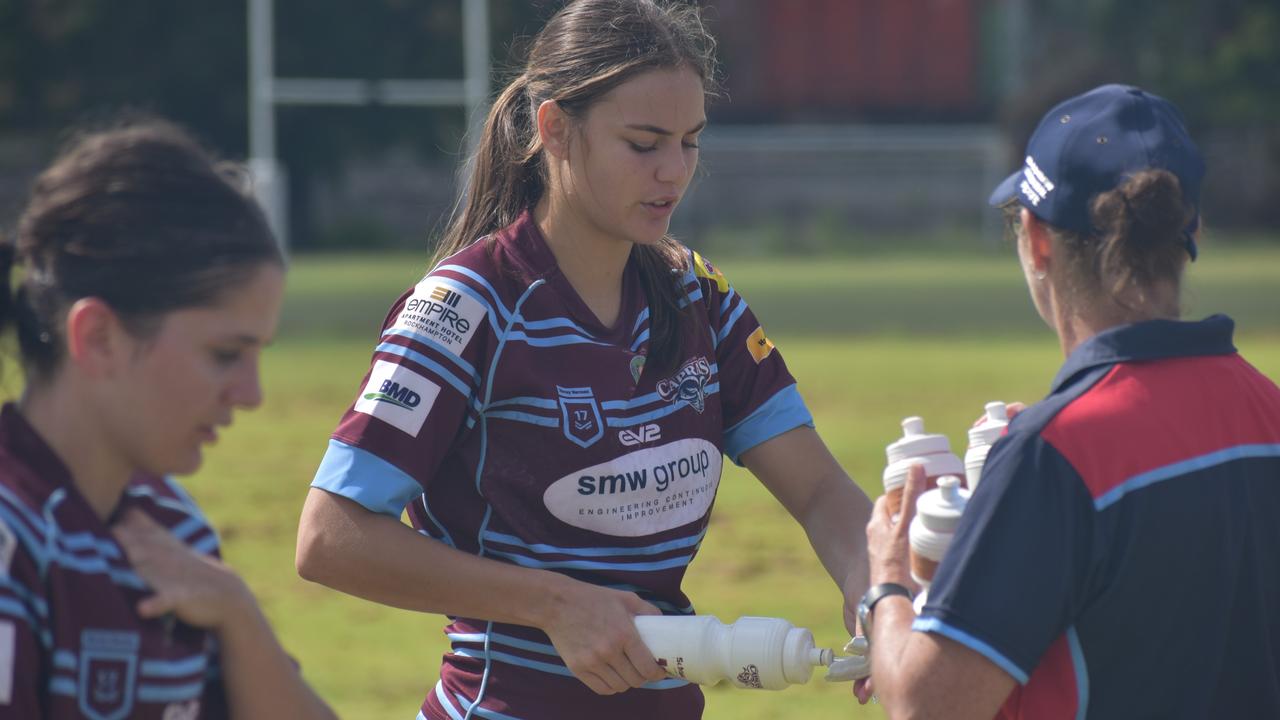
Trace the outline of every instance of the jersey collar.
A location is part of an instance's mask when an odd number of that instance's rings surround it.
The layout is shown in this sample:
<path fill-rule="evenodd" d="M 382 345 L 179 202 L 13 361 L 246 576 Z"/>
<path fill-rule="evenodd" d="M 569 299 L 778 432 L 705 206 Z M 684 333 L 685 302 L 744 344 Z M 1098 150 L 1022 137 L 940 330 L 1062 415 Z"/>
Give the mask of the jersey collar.
<path fill-rule="evenodd" d="M 1095 367 L 1125 362 L 1138 362 L 1180 357 L 1229 354 L 1237 352 L 1232 340 L 1234 321 L 1226 315 L 1217 314 L 1200 321 L 1153 320 L 1113 327 L 1101 332 L 1084 342 L 1071 353 L 1055 377 L 1051 392 L 1057 392 L 1079 375 Z"/>

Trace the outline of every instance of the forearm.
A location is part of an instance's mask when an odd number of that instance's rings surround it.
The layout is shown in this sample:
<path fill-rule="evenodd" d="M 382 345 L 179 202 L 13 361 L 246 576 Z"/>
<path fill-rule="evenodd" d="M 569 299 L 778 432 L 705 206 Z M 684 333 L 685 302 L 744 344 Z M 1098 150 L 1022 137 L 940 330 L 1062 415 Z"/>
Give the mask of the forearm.
<path fill-rule="evenodd" d="M 871 501 L 843 470 L 833 464 L 833 469 L 824 477 L 810 501 L 797 517 L 817 555 L 828 573 L 852 602 L 856 602 L 868 587 L 868 571 L 865 526 L 872 509 Z"/>
<path fill-rule="evenodd" d="M 236 719 L 269 718 L 289 719 L 336 718 L 336 716 L 305 682 L 278 642 L 269 624 L 255 603 L 250 599 L 235 617 L 216 631 L 219 640 L 221 668 L 231 717 Z"/>
<path fill-rule="evenodd" d="M 299 529 L 297 567 L 304 578 L 374 602 L 416 611 L 476 618 L 544 628 L 558 610 L 564 595 L 576 581 L 557 573 L 526 568 L 470 555 L 420 534 L 394 518 L 369 511 L 351 501 L 315 488 L 310 491 Z"/>
<path fill-rule="evenodd" d="M 876 694 L 889 712 L 890 716 L 896 718 L 910 716 L 908 704 L 912 699 L 910 669 L 904 662 L 907 647 L 912 635 L 911 627 L 915 614 L 910 600 L 902 596 L 891 596 L 883 599 L 875 606 L 873 630 L 870 640 L 871 662 Z"/>
<path fill-rule="evenodd" d="M 801 426 L 775 437 L 743 453 L 741 460 L 802 526 L 823 566 L 852 603 L 866 590 L 868 580 L 865 526 L 871 515 L 872 503 L 841 467 L 812 427 Z"/>

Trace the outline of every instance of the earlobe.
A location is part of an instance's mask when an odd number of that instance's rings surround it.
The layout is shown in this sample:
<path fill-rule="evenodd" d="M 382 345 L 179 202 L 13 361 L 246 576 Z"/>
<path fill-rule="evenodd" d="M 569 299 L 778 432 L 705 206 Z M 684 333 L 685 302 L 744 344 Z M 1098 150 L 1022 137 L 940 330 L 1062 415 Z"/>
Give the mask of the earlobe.
<path fill-rule="evenodd" d="M 77 300 L 67 312 L 65 333 L 67 362 L 92 377 L 102 377 L 110 375 L 123 349 L 121 345 L 124 331 L 117 315 L 108 304 L 99 298 L 90 297 Z"/>
<path fill-rule="evenodd" d="M 546 100 L 538 107 L 536 115 L 537 130 L 542 147 L 552 156 L 561 159 L 566 158 L 568 150 L 569 126 L 568 117 L 558 103 L 552 100 Z"/>

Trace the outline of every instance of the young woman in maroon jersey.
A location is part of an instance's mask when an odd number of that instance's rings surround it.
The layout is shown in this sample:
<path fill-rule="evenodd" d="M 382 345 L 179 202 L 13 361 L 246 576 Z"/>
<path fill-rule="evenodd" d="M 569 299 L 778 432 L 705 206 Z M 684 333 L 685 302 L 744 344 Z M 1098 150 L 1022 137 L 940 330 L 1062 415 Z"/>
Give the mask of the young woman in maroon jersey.
<path fill-rule="evenodd" d="M 38 179 L 14 238 L 0 241 L 0 330 L 15 329 L 26 382 L 21 398 L 0 412 L 0 718 L 320 718 L 333 716 L 299 676 L 242 580 L 218 561 L 218 539 L 192 501 L 168 475 L 197 470 L 203 445 L 213 442 L 234 411 L 261 403 L 257 357 L 274 330 L 283 289 L 284 263 L 258 208 L 204 150 L 173 125 L 153 120 L 79 137 Z M 16 294 L 8 282 L 15 263 L 19 271 Z"/>
<path fill-rule="evenodd" d="M 634 615 L 694 612 L 679 586 L 707 526 L 724 455 L 746 466 L 803 526 L 824 565 L 846 597 L 858 597 L 866 584 L 864 541 L 859 528 L 871 505 L 821 442 L 786 365 L 746 305 L 718 269 L 668 236 L 669 220 L 694 175 L 707 95 L 714 91 L 713 43 L 693 5 L 642 0 L 577 0 L 560 11 L 534 40 L 526 67 L 500 94 L 486 123 L 466 204 L 447 233 L 431 271 L 391 308 L 362 391 L 335 432 L 306 502 L 299 531 L 298 566 L 302 576 L 380 603 L 452 616 L 447 633 L 453 645 L 421 718 L 696 718 L 703 707 L 698 687 L 665 675 L 634 630 Z M 417 532 L 398 521 L 407 507 Z"/>

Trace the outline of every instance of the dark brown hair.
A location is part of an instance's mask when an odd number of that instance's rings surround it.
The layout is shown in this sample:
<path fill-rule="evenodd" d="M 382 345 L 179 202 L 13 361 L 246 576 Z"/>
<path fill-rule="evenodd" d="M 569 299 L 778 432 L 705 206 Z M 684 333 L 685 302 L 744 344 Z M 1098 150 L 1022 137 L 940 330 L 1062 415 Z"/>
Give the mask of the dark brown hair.
<path fill-rule="evenodd" d="M 580 118 L 604 95 L 637 75 L 650 70 L 688 68 L 698 75 L 709 95 L 715 92 L 714 40 L 705 30 L 698 7 L 690 3 L 649 0 L 575 0 L 560 10 L 534 39 L 525 66 L 497 98 L 489 113 L 475 154 L 472 178 L 460 211 L 454 216 L 433 259 L 433 265 L 471 243 L 514 222 L 523 211 L 536 205 L 547 188 L 547 173 L 535 121 L 536 108 L 543 102 L 553 100 L 572 118 Z M 685 293 L 676 273 L 686 268 L 684 251 L 676 241 L 667 236 L 654 246 L 635 245 L 632 251 L 650 307 L 650 348 L 648 362 L 660 371 L 668 370 L 681 358 L 683 326 L 690 315 L 679 307 Z"/>
<path fill-rule="evenodd" d="M 130 332 L 141 338 L 154 331 L 160 318 L 168 311 L 211 304 L 225 291 L 240 284 L 264 263 L 284 266 L 280 251 L 257 204 L 236 184 L 232 166 L 219 163 L 179 127 L 160 120 L 150 119 L 78 136 L 37 179 L 13 239 L 0 239 L 0 332 L 15 324 L 22 362 L 30 380 L 49 376 L 58 365 L 66 348 L 59 329 L 63 315 L 74 301 L 86 297 L 102 298 L 117 313 Z M 15 295 L 9 286 L 14 262 L 25 269 Z"/>
<path fill-rule="evenodd" d="M 1090 203 L 1090 216 L 1096 232 L 1092 234 L 1078 233 L 1051 226 L 1051 232 L 1065 252 L 1063 258 L 1069 291 L 1083 297 L 1101 292 L 1123 307 L 1128 306 L 1126 298 L 1135 295 L 1142 301 L 1156 285 L 1169 284 L 1178 289 L 1188 258 L 1186 229 L 1195 211 L 1184 202 L 1178 177 L 1165 169 L 1148 169 L 1133 173 L 1120 186 L 1096 196 Z M 1021 206 L 1012 201 L 1005 209 L 1009 231 L 1016 236 L 1016 222 Z"/>

